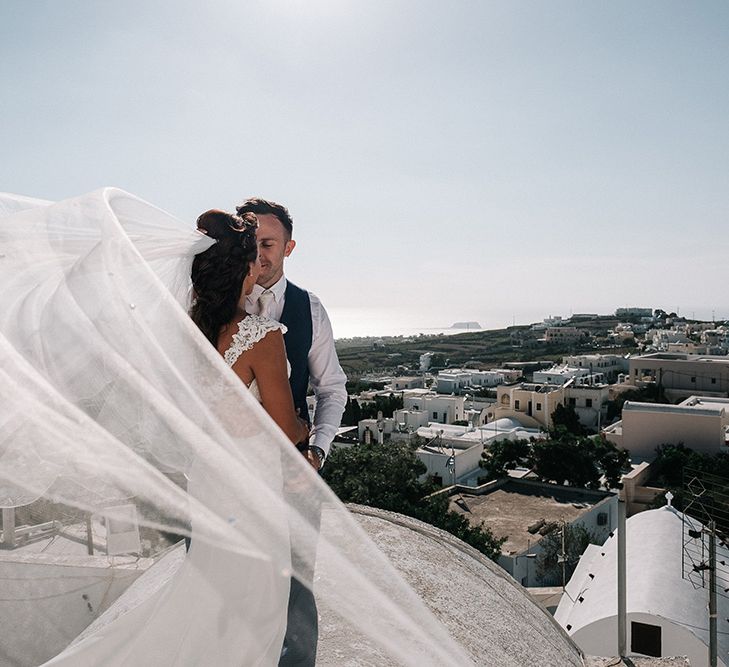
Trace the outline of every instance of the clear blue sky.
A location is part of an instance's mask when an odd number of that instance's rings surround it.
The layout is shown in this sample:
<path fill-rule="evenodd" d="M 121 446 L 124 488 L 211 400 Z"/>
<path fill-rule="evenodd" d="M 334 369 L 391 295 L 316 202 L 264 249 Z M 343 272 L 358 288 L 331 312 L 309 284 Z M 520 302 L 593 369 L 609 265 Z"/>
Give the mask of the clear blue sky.
<path fill-rule="evenodd" d="M 626 304 L 729 316 L 726 236 L 729 213 L 729 2 L 566 2 L 374 0 L 82 1 L 5 0 L 0 6 L 0 190 L 59 200 L 107 185 L 120 186 L 192 222 L 207 207 L 229 208 L 253 193 L 285 202 L 294 214 L 299 245 L 287 271 L 296 280 L 318 293 L 330 308 L 398 305 L 445 313 L 445 319 L 488 319 L 493 312 L 532 312 L 607 311 Z"/>

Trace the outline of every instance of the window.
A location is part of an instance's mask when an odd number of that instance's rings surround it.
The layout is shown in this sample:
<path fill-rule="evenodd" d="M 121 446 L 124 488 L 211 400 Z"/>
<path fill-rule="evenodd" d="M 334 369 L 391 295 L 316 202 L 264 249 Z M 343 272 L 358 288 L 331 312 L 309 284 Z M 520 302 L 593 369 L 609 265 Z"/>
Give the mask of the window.
<path fill-rule="evenodd" d="M 711 384 L 716 384 L 716 378 L 711 378 Z"/>
<path fill-rule="evenodd" d="M 690 380 L 693 383 L 697 382 L 696 381 L 696 377 L 694 376 L 692 376 Z"/>
<path fill-rule="evenodd" d="M 587 398 L 586 401 L 586 407 L 590 408 L 591 406 L 592 408 L 593 401 L 591 398 Z"/>
<path fill-rule="evenodd" d="M 519 399 L 516 399 L 514 402 L 514 408 L 517 410 L 521 409 L 520 408 L 520 403 Z"/>
<path fill-rule="evenodd" d="M 536 403 L 536 409 L 537 411 L 541 411 L 542 407 L 542 404 L 540 403 Z"/>
<path fill-rule="evenodd" d="M 653 625 L 637 622 L 631 622 L 631 651 L 649 656 L 657 657 L 661 657 L 661 627 Z"/>
<path fill-rule="evenodd" d="M 447 413 L 445 412 L 443 412 L 443 423 L 447 422 Z"/>
<path fill-rule="evenodd" d="M 571 397 L 568 399 L 568 403 L 571 407 L 575 407 L 576 405 L 576 399 L 577 398 Z"/>
<path fill-rule="evenodd" d="M 433 419 L 437 421 L 438 417 L 438 413 L 437 411 L 433 411 Z"/>

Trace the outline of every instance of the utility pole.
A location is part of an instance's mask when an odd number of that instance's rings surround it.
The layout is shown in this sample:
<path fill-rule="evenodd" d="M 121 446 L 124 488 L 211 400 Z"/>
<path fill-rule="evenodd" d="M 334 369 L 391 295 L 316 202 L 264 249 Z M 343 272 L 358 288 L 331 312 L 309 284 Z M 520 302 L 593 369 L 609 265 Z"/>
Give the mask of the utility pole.
<path fill-rule="evenodd" d="M 86 529 L 87 547 L 87 551 L 88 555 L 94 555 L 93 535 L 92 528 L 91 514 L 87 512 L 85 519 Z"/>
<path fill-rule="evenodd" d="M 566 553 L 565 548 L 566 534 L 566 523 L 563 519 L 562 528 L 561 552 L 562 564 L 562 587 L 564 593 L 566 584 Z"/>
<path fill-rule="evenodd" d="M 626 543 L 627 532 L 626 521 L 626 505 L 625 500 L 618 499 L 617 558 L 617 569 L 618 589 L 617 593 L 618 603 L 618 656 L 622 658 L 627 654 L 627 610 Z"/>
<path fill-rule="evenodd" d="M 566 522 L 564 518 L 560 521 L 562 525 L 561 530 L 561 551 L 557 558 L 557 563 L 561 564 L 562 574 L 562 590 L 564 595 L 566 584 L 566 548 L 565 550 L 566 542 Z"/>

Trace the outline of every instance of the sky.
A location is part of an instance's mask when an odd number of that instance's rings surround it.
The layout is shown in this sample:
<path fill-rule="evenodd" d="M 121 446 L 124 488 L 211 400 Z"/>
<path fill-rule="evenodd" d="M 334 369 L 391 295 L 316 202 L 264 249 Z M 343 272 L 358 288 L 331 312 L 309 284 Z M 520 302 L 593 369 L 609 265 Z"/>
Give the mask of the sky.
<path fill-rule="evenodd" d="M 690 316 L 729 318 L 726 225 L 729 213 L 729 2 L 629 1 L 625 2 L 364 0 L 74 1 L 4 0 L 0 5 L 0 190 L 56 200 L 110 185 L 121 187 L 192 223 L 200 212 L 213 207 L 229 209 L 253 194 L 286 203 L 294 218 L 297 247 L 287 264 L 288 277 L 318 294 L 343 332 L 354 319 L 442 327 L 456 320 L 478 320 L 484 324 L 525 323 L 551 314 L 608 313 L 621 306 L 659 307 Z"/>

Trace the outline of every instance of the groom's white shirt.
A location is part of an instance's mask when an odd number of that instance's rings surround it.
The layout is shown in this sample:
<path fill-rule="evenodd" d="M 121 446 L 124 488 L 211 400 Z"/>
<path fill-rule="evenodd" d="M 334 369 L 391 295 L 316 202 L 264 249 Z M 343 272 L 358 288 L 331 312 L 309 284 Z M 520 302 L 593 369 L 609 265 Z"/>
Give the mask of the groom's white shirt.
<path fill-rule="evenodd" d="M 326 311 L 317 296 L 309 292 L 312 326 L 312 342 L 308 357 L 310 380 L 316 399 L 316 406 L 309 444 L 320 448 L 328 455 L 333 440 L 340 425 L 343 412 L 347 402 L 346 377 L 339 363 L 335 348 L 332 327 Z M 268 316 L 279 321 L 283 312 L 287 282 L 284 276 L 268 289 L 275 296 L 268 308 Z M 259 314 L 259 298 L 264 288 L 255 284 L 252 293 L 246 297 L 246 311 L 252 314 Z"/>

